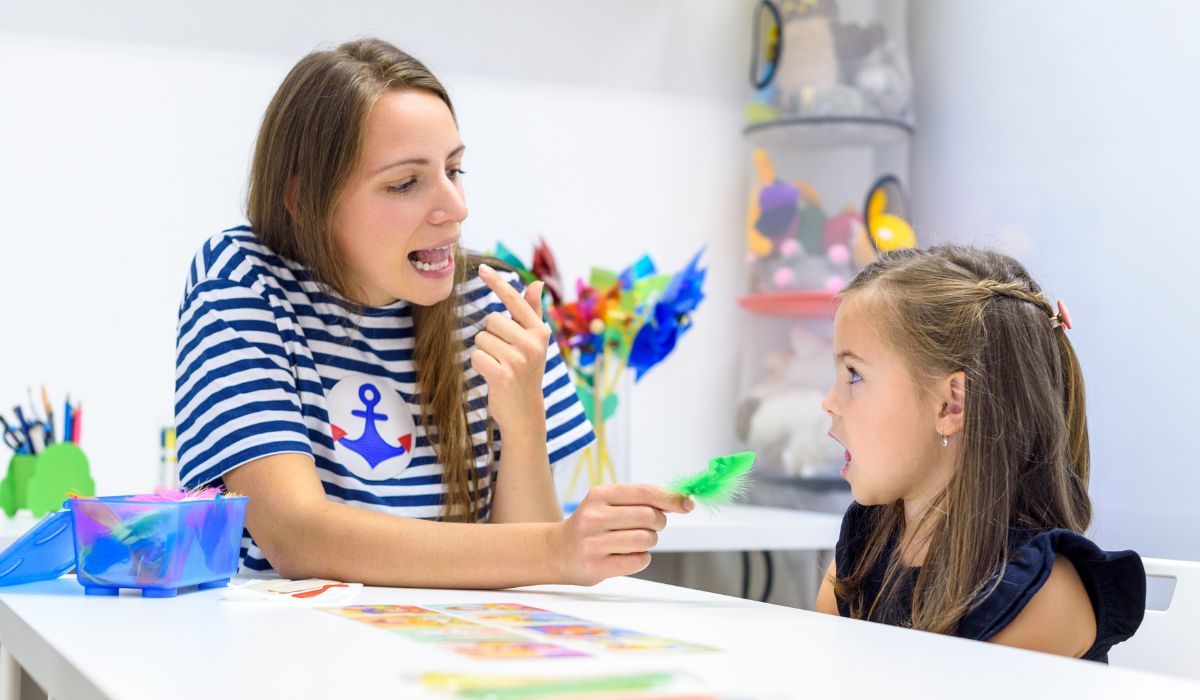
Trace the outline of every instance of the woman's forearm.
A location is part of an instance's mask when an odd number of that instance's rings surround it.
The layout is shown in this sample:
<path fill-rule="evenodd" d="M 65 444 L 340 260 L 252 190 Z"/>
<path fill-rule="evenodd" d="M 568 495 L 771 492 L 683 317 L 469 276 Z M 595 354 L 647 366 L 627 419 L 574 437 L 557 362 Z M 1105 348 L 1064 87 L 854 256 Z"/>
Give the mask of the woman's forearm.
<path fill-rule="evenodd" d="M 492 506 L 491 523 L 552 522 L 562 520 L 562 513 L 548 459 L 544 427 L 541 431 L 518 431 L 502 433 L 501 457 L 498 467 Z"/>
<path fill-rule="evenodd" d="M 272 565 L 284 578 L 327 578 L 383 586 L 493 589 L 552 582 L 566 582 L 556 552 L 555 530 L 561 523 L 468 524 L 426 521 L 379 513 L 328 501 L 324 507 L 290 518 L 282 525 L 290 531 L 284 537 L 276 538 L 270 556 Z"/>

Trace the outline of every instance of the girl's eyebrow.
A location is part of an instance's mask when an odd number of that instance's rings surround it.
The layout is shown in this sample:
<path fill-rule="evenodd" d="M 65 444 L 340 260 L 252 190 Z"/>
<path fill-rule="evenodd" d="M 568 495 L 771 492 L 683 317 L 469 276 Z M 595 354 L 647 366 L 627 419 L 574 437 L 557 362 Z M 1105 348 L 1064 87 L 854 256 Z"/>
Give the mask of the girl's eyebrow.
<path fill-rule="evenodd" d="M 858 356 L 850 350 L 844 350 L 838 354 L 838 360 L 844 362 L 848 359 L 851 359 L 857 362 L 862 363 L 867 362 L 862 358 Z"/>
<path fill-rule="evenodd" d="M 406 158 L 386 165 L 375 170 L 368 174 L 368 177 L 373 177 L 385 171 L 396 167 L 413 164 L 420 165 L 427 165 L 431 162 L 425 158 Z M 457 156 L 462 154 L 465 150 L 465 145 L 459 145 L 446 156 L 446 160 L 450 160 Z"/>

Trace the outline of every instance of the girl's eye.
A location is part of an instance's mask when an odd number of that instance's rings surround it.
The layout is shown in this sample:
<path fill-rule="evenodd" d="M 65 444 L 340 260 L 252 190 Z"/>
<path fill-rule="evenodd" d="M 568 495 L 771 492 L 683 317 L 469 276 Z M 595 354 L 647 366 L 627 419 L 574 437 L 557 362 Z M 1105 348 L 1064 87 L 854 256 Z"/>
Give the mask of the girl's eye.
<path fill-rule="evenodd" d="M 852 384 L 859 382 L 862 378 L 860 374 L 852 367 L 847 366 L 847 370 L 850 378 L 849 383 Z"/>
<path fill-rule="evenodd" d="M 458 167 L 447 170 L 447 176 L 451 181 L 457 180 L 459 176 L 466 174 L 466 171 Z"/>
<path fill-rule="evenodd" d="M 415 178 L 406 181 L 397 185 L 389 185 L 387 188 L 388 191 L 393 193 L 402 194 L 411 190 L 416 183 L 416 179 Z"/>

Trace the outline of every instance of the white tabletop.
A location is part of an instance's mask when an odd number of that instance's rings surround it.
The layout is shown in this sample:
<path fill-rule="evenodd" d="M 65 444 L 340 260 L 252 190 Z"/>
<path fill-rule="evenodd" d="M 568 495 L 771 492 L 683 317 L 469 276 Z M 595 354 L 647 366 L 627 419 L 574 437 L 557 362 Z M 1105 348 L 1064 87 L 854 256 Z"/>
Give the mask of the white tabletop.
<path fill-rule="evenodd" d="M 366 588 L 351 603 L 426 604 L 517 602 L 611 625 L 722 648 L 722 652 L 633 658 L 603 655 L 588 658 L 527 661 L 484 661 L 472 660 L 328 613 L 281 603 L 249 603 L 220 601 L 220 591 L 186 592 L 174 599 L 144 599 L 135 594 L 111 598 L 87 598 L 72 578 L 0 590 L 0 641 L 55 700 L 110 698 L 114 700 L 312 698 L 431 697 L 411 680 L 418 673 L 432 671 L 501 674 L 591 674 L 656 670 L 688 673 L 711 690 L 743 698 L 885 697 L 910 694 L 928 698 L 1011 698 L 1062 693 L 1064 697 L 1200 697 L 1200 683 L 759 603 L 635 579 L 612 579 L 596 587 L 544 586 L 504 591 L 467 591 Z"/>
<path fill-rule="evenodd" d="M 729 505 L 714 511 L 701 506 L 686 515 L 668 514 L 668 527 L 661 532 L 655 552 L 776 551 L 799 550 L 832 550 L 838 538 L 842 517 L 834 514 L 750 505 Z"/>

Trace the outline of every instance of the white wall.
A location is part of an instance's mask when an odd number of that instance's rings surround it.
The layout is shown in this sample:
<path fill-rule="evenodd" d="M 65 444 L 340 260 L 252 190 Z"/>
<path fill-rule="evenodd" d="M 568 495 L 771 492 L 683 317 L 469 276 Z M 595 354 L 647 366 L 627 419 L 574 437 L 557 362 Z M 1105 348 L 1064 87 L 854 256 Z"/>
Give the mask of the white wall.
<path fill-rule="evenodd" d="M 1196 401 L 1200 388 L 1193 355 L 1199 342 L 1194 275 L 1200 245 L 1194 212 L 1200 180 L 1194 163 L 1200 151 L 1200 88 L 1194 72 L 1200 58 L 1194 27 L 1200 25 L 1200 3 L 1158 0 L 1134 4 L 1077 0 L 986 2 L 922 0 L 911 5 L 910 27 L 919 123 L 913 159 L 913 188 L 918 229 L 927 241 L 968 241 L 1009 247 L 1028 263 L 1035 277 L 1069 305 L 1077 326 L 1069 333 L 1081 358 L 1088 387 L 1096 532 L 1100 543 L 1111 548 L 1132 547 L 1147 555 L 1200 559 L 1200 460 L 1195 449 Z"/>
<path fill-rule="evenodd" d="M 733 392 L 734 349 L 728 339 L 740 274 L 744 160 L 739 134 L 744 65 L 749 51 L 749 13 L 745 2 L 663 0 L 574 4 L 478 1 L 449 3 L 394 2 L 302 3 L 217 3 L 169 5 L 157 2 L 22 4 L 0 5 L 0 207 L 0 291 L 10 314 L 0 344 L 0 406 L 9 409 L 31 383 L 82 397 L 86 408 L 84 443 L 101 493 L 148 490 L 158 474 L 157 429 L 171 420 L 175 315 L 187 262 L 205 236 L 241 221 L 246 169 L 260 114 L 287 69 L 311 48 L 367 34 L 389 39 L 426 61 L 453 92 L 467 150 L 468 244 L 484 249 L 500 238 L 524 255 L 539 233 L 552 243 L 569 278 L 585 274 L 591 264 L 618 268 L 646 251 L 667 268 L 679 267 L 700 245 L 708 245 L 709 297 L 674 357 L 653 371 L 634 391 L 633 477 L 658 482 L 734 447 L 728 404 Z"/>

